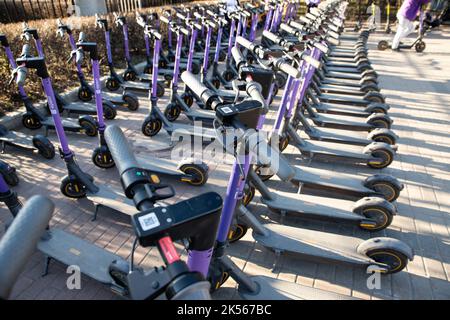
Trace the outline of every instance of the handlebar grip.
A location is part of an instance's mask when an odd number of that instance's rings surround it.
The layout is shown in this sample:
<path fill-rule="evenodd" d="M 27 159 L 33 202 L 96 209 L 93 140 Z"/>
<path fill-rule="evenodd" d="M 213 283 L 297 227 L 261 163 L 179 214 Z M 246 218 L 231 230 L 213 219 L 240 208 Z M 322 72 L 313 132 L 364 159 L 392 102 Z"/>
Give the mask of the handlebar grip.
<path fill-rule="evenodd" d="M 280 27 L 281 30 L 286 32 L 290 34 L 295 34 L 296 32 L 296 30 L 290 26 L 284 23 L 282 23 L 281 22 Z"/>
<path fill-rule="evenodd" d="M 80 32 L 79 35 L 78 41 L 80 42 L 84 42 L 86 38 L 86 36 L 84 32 Z"/>
<path fill-rule="evenodd" d="M 277 44 L 279 44 L 282 40 L 282 38 L 275 34 L 267 30 L 264 30 L 262 34 L 262 36 Z"/>
<path fill-rule="evenodd" d="M 84 59 L 84 51 L 79 49 L 77 51 L 76 49 L 75 56 L 75 61 L 77 65 L 83 64 L 82 63 Z"/>
<path fill-rule="evenodd" d="M 279 70 L 284 72 L 289 75 L 295 78 L 297 78 L 300 76 L 300 72 L 299 70 L 283 60 L 284 59 L 278 59 L 274 64 Z"/>
<path fill-rule="evenodd" d="M 231 51 L 233 58 L 237 67 L 239 68 L 240 64 L 246 62 L 246 60 L 242 53 L 241 52 L 237 47 L 233 47 Z"/>
<path fill-rule="evenodd" d="M 188 71 L 184 71 L 181 75 L 182 82 L 183 81 L 198 97 L 202 97 L 202 96 L 204 92 L 210 90 L 204 85 L 196 78 L 194 74 Z"/>
<path fill-rule="evenodd" d="M 30 198 L 19 212 L 6 232 L 0 240 L 0 299 L 7 299 L 16 280 L 22 271 L 31 255 L 34 253 L 36 246 L 45 230 L 52 215 L 54 208 L 53 203 L 48 199 L 42 196 L 38 195 Z"/>
<path fill-rule="evenodd" d="M 189 35 L 189 30 L 185 29 L 187 28 L 181 27 L 179 29 L 181 33 L 182 33 L 187 36 Z"/>
<path fill-rule="evenodd" d="M 304 26 L 301 24 L 295 21 L 291 21 L 290 20 L 289 25 L 292 27 L 301 31 L 304 29 Z"/>
<path fill-rule="evenodd" d="M 207 281 L 201 281 L 192 284 L 182 290 L 174 296 L 171 300 L 194 300 L 192 301 L 201 300 L 212 300 L 210 293 L 210 283 Z"/>
<path fill-rule="evenodd" d="M 257 155 L 258 164 L 259 163 L 266 166 L 282 180 L 287 181 L 291 179 L 295 175 L 295 171 L 283 155 L 276 151 L 273 147 L 266 143 L 265 139 L 261 139 L 261 137 L 257 143 L 253 145 L 252 152 Z"/>
<path fill-rule="evenodd" d="M 253 43 L 246 39 L 241 36 L 238 36 L 236 39 L 237 43 L 247 49 L 251 51 L 253 51 L 253 50 L 255 46 Z"/>
<path fill-rule="evenodd" d="M 309 64 L 313 67 L 317 69 L 318 68 L 319 68 L 321 64 L 320 61 L 319 61 L 312 57 L 308 55 L 303 55 L 302 58 L 305 62 Z"/>
<path fill-rule="evenodd" d="M 321 51 L 322 52 L 326 54 L 329 52 L 329 48 L 325 45 L 321 43 L 317 42 L 315 42 L 314 44 L 314 48 L 315 47 Z"/>
<path fill-rule="evenodd" d="M 30 56 L 31 48 L 32 47 L 28 44 L 24 44 L 22 48 L 21 54 L 20 55 L 21 57 L 25 57 Z"/>
<path fill-rule="evenodd" d="M 27 73 L 28 71 L 26 67 L 18 67 L 16 70 L 16 84 L 19 86 L 24 86 L 26 78 L 27 78 Z"/>
<path fill-rule="evenodd" d="M 160 19 L 160 21 L 166 24 L 169 24 L 170 22 L 170 21 L 167 17 L 163 16 L 161 16 Z"/>
<path fill-rule="evenodd" d="M 262 87 L 260 83 L 253 81 L 249 81 L 251 82 L 247 82 L 246 89 L 247 94 L 251 97 L 251 99 L 255 100 L 261 103 L 263 107 L 263 112 L 264 114 L 268 112 L 268 107 L 264 98 L 262 95 Z"/>
<path fill-rule="evenodd" d="M 138 162 L 135 158 L 134 153 L 131 148 L 131 146 L 120 128 L 116 125 L 109 125 L 105 130 L 105 139 L 115 163 L 118 169 L 120 175 L 124 172 L 132 168 L 139 168 Z"/>

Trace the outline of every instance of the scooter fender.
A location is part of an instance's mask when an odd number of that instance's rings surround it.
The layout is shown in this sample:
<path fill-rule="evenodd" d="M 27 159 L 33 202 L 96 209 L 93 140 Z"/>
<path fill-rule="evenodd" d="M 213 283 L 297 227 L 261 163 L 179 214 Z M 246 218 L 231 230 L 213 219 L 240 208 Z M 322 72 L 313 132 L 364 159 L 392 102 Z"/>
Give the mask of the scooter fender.
<path fill-rule="evenodd" d="M 372 238 L 362 242 L 358 245 L 357 250 L 358 254 L 367 255 L 367 252 L 371 251 L 375 249 L 389 249 L 397 251 L 403 253 L 411 262 L 414 257 L 414 252 L 412 248 L 404 242 L 397 239 L 385 237 L 375 237 L 377 238 Z"/>
<path fill-rule="evenodd" d="M 80 125 L 82 121 L 85 120 L 91 123 L 96 126 L 97 126 L 97 122 L 95 118 L 90 115 L 83 115 L 78 118 L 78 122 Z"/>
<path fill-rule="evenodd" d="M 363 152 L 365 154 L 371 154 L 376 151 L 382 149 L 386 149 L 392 153 L 393 154 L 397 153 L 396 152 L 394 148 L 390 145 L 386 143 L 382 142 L 373 142 L 364 147 Z"/>
<path fill-rule="evenodd" d="M 383 109 L 386 113 L 390 108 L 390 106 L 388 104 L 372 102 L 373 103 L 368 104 L 366 108 L 365 109 L 366 112 L 370 113 L 375 109 Z"/>
<path fill-rule="evenodd" d="M 107 105 L 113 109 L 116 109 L 117 111 L 117 106 L 112 103 L 111 101 L 107 100 L 103 100 L 102 103 L 103 105 Z"/>
<path fill-rule="evenodd" d="M 136 100 L 137 101 L 139 100 L 138 96 L 135 94 L 126 90 L 124 90 L 122 94 L 122 99 L 126 98 L 124 97 L 129 97 Z"/>
<path fill-rule="evenodd" d="M 376 128 L 368 133 L 367 138 L 367 139 L 372 140 L 374 136 L 381 134 L 390 135 L 397 141 L 399 138 L 399 137 L 393 130 L 385 128 Z M 395 146 L 391 146 L 396 152 L 398 148 L 398 146 L 397 145 L 393 145 Z"/>
<path fill-rule="evenodd" d="M 383 198 L 379 197 L 364 197 L 353 204 L 352 208 L 352 212 L 356 213 L 361 215 L 364 209 L 368 207 L 381 207 L 385 209 L 387 211 L 392 213 L 392 215 L 396 215 L 397 211 L 394 205 Z"/>
<path fill-rule="evenodd" d="M 404 188 L 404 184 L 402 183 L 396 178 L 390 175 L 379 174 L 375 174 L 366 178 L 363 184 L 367 187 L 370 187 L 380 181 L 386 181 L 393 185 L 395 185 L 399 190 L 403 190 Z"/>

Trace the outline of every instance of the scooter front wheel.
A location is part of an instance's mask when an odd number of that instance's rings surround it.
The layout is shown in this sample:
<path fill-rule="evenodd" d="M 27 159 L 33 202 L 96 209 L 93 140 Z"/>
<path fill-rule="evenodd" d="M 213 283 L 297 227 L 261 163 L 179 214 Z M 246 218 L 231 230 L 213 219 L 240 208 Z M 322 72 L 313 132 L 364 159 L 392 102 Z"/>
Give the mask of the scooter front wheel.
<path fill-rule="evenodd" d="M 222 75 L 223 77 L 226 81 L 230 81 L 233 80 L 234 76 L 233 72 L 229 70 L 225 70 L 227 71 L 224 71 Z"/>
<path fill-rule="evenodd" d="M 84 101 L 82 102 L 87 102 L 91 101 L 93 97 L 92 93 L 88 88 L 84 87 L 80 87 L 78 90 L 78 96 L 79 100 Z"/>
<path fill-rule="evenodd" d="M 120 84 L 118 80 L 111 77 L 107 79 L 105 84 L 106 88 L 110 91 L 116 91 L 120 88 Z"/>
<path fill-rule="evenodd" d="M 15 168 L 10 167 L 13 169 L 7 172 L 3 172 L 2 175 L 4 179 L 7 184 L 8 185 L 13 187 L 18 185 L 20 181 L 16 171 Z"/>
<path fill-rule="evenodd" d="M 234 243 L 238 241 L 244 237 L 248 230 L 248 227 L 245 225 L 241 224 L 237 224 L 233 226 L 232 226 L 228 235 L 228 242 L 230 243 Z"/>
<path fill-rule="evenodd" d="M 408 262 L 408 257 L 402 253 L 398 251 L 391 249 L 386 249 L 380 248 L 382 249 L 375 249 L 367 252 L 366 255 L 378 263 L 384 264 L 388 267 L 387 274 L 391 274 L 396 273 L 402 270 L 407 266 Z"/>
<path fill-rule="evenodd" d="M 162 122 L 160 119 L 153 117 L 147 117 L 144 121 L 141 128 L 142 133 L 146 136 L 152 137 L 158 134 L 162 127 Z"/>
<path fill-rule="evenodd" d="M 105 119 L 107 120 L 111 120 L 115 119 L 115 118 L 117 114 L 116 108 L 108 103 L 103 103 L 103 114 Z"/>
<path fill-rule="evenodd" d="M 22 124 L 28 129 L 34 130 L 38 129 L 42 127 L 42 124 L 38 117 L 34 115 L 31 113 L 26 113 L 22 118 Z"/>
<path fill-rule="evenodd" d="M 139 108 L 139 101 L 136 97 L 126 93 L 123 96 L 123 101 L 125 102 L 128 109 L 128 110 L 133 111 L 137 111 Z"/>
<path fill-rule="evenodd" d="M 206 166 L 205 165 L 189 164 L 185 164 L 180 167 L 180 171 L 181 171 L 185 174 L 190 176 L 194 178 L 192 179 L 187 180 L 187 182 L 191 185 L 197 186 L 201 186 L 205 184 L 207 182 L 208 178 L 208 170 Z"/>
<path fill-rule="evenodd" d="M 186 93 L 188 92 L 184 93 L 182 97 L 185 103 L 190 107 L 192 106 L 194 101 L 193 97 L 191 93 Z"/>
<path fill-rule="evenodd" d="M 180 115 L 182 110 L 181 109 L 179 105 L 175 103 L 171 103 L 167 105 L 164 111 L 164 115 L 166 116 L 167 120 L 172 122 L 176 120 L 177 120 Z"/>
<path fill-rule="evenodd" d="M 127 70 L 127 72 L 126 70 L 123 76 L 123 79 L 126 81 L 135 81 L 137 77 L 137 76 L 135 72 L 131 70 Z"/>
<path fill-rule="evenodd" d="M 94 151 L 91 158 L 94 164 L 98 167 L 104 169 L 108 169 L 114 167 L 115 165 L 114 161 L 110 152 L 107 148 L 97 147 Z"/>
<path fill-rule="evenodd" d="M 94 137 L 97 136 L 98 133 L 97 126 L 94 120 L 89 119 L 85 118 L 81 118 L 79 121 L 79 124 L 86 135 L 90 137 Z"/>
<path fill-rule="evenodd" d="M 61 182 L 60 186 L 60 190 L 64 196 L 71 198 L 82 198 L 86 196 L 86 189 L 85 185 L 81 183 L 78 179 L 69 177 L 70 176 L 66 176 Z"/>

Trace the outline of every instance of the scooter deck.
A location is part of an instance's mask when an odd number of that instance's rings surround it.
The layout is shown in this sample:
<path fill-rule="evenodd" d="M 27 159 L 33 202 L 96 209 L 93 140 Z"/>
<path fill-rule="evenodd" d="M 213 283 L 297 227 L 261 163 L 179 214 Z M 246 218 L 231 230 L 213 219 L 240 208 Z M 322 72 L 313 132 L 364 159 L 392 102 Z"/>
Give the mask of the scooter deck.
<path fill-rule="evenodd" d="M 301 148 L 305 151 L 313 154 L 314 155 L 321 155 L 352 159 L 358 159 L 365 162 L 370 159 L 370 155 L 363 153 L 364 147 L 360 146 L 341 144 L 323 141 L 313 140 L 304 140 L 304 144 Z"/>
<path fill-rule="evenodd" d="M 114 104 L 124 104 L 125 102 L 123 99 L 122 94 L 115 93 L 109 92 L 102 92 L 102 98 L 105 100 L 107 100 Z"/>
<path fill-rule="evenodd" d="M 273 209 L 303 218 L 311 218 L 315 220 L 320 220 L 335 221 L 337 222 L 345 220 L 350 222 L 352 221 L 357 222 L 364 218 L 360 214 L 353 213 L 352 208 L 355 202 L 346 200 L 301 194 L 277 190 L 276 192 L 273 192 L 273 199 L 267 199 L 261 196 L 261 201 L 271 209 Z"/>
<path fill-rule="evenodd" d="M 343 94 L 321 93 L 318 97 L 321 101 L 326 102 L 330 102 L 346 104 L 362 106 L 367 106 L 370 102 L 366 100 L 361 97 L 353 95 Z"/>
<path fill-rule="evenodd" d="M 132 200 L 127 198 L 121 193 L 111 188 L 104 186 L 99 186 L 99 191 L 96 193 L 87 193 L 87 198 L 96 204 L 99 205 L 116 210 L 117 211 L 129 215 L 135 215 L 138 211 L 135 206 Z"/>
<path fill-rule="evenodd" d="M 353 88 L 357 88 L 357 89 L 361 88 L 361 84 L 359 80 L 344 79 L 334 78 L 327 78 L 329 77 L 320 80 L 323 85 L 327 84 L 338 85 L 340 86 L 341 85 L 349 86 Z"/>
<path fill-rule="evenodd" d="M 265 276 L 252 276 L 251 280 L 255 282 L 259 287 L 259 291 L 254 294 L 241 290 L 239 290 L 240 296 L 247 300 L 356 300 L 358 299 L 347 296 L 310 287 Z"/>
<path fill-rule="evenodd" d="M 63 124 L 64 129 L 71 131 L 77 131 L 81 130 L 81 126 L 79 124 L 78 120 L 73 118 L 61 118 L 62 126 Z M 52 117 L 48 117 L 41 121 L 42 125 L 43 125 L 47 127 L 54 128 L 55 126 Z"/>
<path fill-rule="evenodd" d="M 377 193 L 375 191 L 364 186 L 364 179 L 359 176 L 345 173 L 339 173 L 327 170 L 301 166 L 294 166 L 295 170 L 295 174 L 291 181 L 295 181 L 307 185 L 313 185 L 331 189 L 339 189 L 355 193 L 360 193 L 368 195 L 375 194 Z"/>
<path fill-rule="evenodd" d="M 319 127 L 312 128 L 313 132 L 306 132 L 310 139 L 315 140 L 332 142 L 350 144 L 354 145 L 365 146 L 373 142 L 371 139 L 367 139 L 367 134 L 362 132 L 352 131 L 348 130 L 338 129 Z"/>
<path fill-rule="evenodd" d="M 0 136 L 0 141 L 2 141 L 7 144 L 16 146 L 21 148 L 24 149 L 34 150 L 35 149 L 32 141 L 33 137 L 25 134 L 21 132 L 9 131 L 6 135 Z"/>
<path fill-rule="evenodd" d="M 326 64 L 327 68 L 348 68 L 357 69 L 358 64 L 356 63 L 341 61 L 328 61 L 324 64 Z"/>
<path fill-rule="evenodd" d="M 341 264 L 359 265 L 364 266 L 371 263 L 371 259 L 364 255 L 357 253 L 357 247 L 362 241 L 358 238 L 320 231 L 269 223 L 263 225 L 269 234 L 263 235 L 253 232 L 253 236 L 257 242 L 272 250 L 295 254 L 308 260 L 321 262 L 330 260 Z"/>
<path fill-rule="evenodd" d="M 89 242 L 57 228 L 51 228 L 44 236 L 37 246 L 38 250 L 51 258 L 69 266 L 74 265 L 78 266 L 82 273 L 104 284 L 112 284 L 112 280 L 108 272 L 108 268 L 113 261 L 118 260 L 124 260 L 119 256 L 111 253 Z"/>
<path fill-rule="evenodd" d="M 335 78 L 344 79 L 359 80 L 357 81 L 361 80 L 362 77 L 360 73 L 349 73 L 345 72 L 331 71 L 331 70 L 326 73 L 325 74 L 326 77 L 330 77 Z"/>
<path fill-rule="evenodd" d="M 147 154 L 144 156 L 139 156 L 141 155 L 136 156 L 138 163 L 141 168 L 166 175 L 174 175 L 178 176 L 178 175 L 182 174 L 177 168 L 179 163 L 175 161 L 169 159 L 152 157 L 152 156 Z"/>
<path fill-rule="evenodd" d="M 97 114 L 97 112 L 96 105 L 92 103 L 86 102 L 73 102 L 65 105 L 64 104 L 64 109 L 68 111 L 73 113 L 86 114 Z"/>
<path fill-rule="evenodd" d="M 363 121 L 357 121 L 360 119 L 355 117 L 340 115 L 336 115 L 334 114 L 331 116 L 321 113 L 323 114 L 316 114 L 315 118 L 310 118 L 316 125 L 321 126 L 330 126 L 338 128 L 346 128 L 354 130 L 368 131 L 372 126 Z"/>
<path fill-rule="evenodd" d="M 320 85 L 320 89 L 324 92 L 328 92 L 348 94 L 355 95 L 359 95 L 363 96 L 367 93 L 362 91 L 358 88 L 353 86 L 340 85 L 334 84 L 322 84 L 324 85 Z"/>
<path fill-rule="evenodd" d="M 124 90 L 133 91 L 141 93 L 145 93 L 148 94 L 151 87 L 149 83 L 147 82 L 128 81 L 124 83 L 123 82 L 122 86 Z"/>
<path fill-rule="evenodd" d="M 322 113 L 327 113 L 341 115 L 346 115 L 354 117 L 367 117 L 371 115 L 370 113 L 364 111 L 361 107 L 362 106 L 357 106 L 340 104 L 326 103 L 319 103 L 312 106 L 319 112 Z"/>

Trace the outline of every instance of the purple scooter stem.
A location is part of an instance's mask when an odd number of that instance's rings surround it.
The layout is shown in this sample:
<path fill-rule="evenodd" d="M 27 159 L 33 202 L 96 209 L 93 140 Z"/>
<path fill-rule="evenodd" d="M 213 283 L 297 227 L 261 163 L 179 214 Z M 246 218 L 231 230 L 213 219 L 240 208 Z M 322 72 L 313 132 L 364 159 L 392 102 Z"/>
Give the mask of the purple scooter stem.
<path fill-rule="evenodd" d="M 264 26 L 264 30 L 268 31 L 271 25 L 273 15 L 274 11 L 273 8 L 271 8 L 268 10 L 268 14 L 267 12 Z"/>
<path fill-rule="evenodd" d="M 231 60 L 232 59 L 231 50 L 233 46 L 234 41 L 235 42 L 233 37 L 234 37 L 235 30 L 236 26 L 236 22 L 234 17 L 231 18 L 231 23 L 230 28 L 228 45 L 227 58 L 227 60 L 228 64 Z"/>
<path fill-rule="evenodd" d="M 125 57 L 127 62 L 129 63 L 131 62 L 131 58 L 129 50 L 129 42 L 128 31 L 128 27 L 126 23 L 124 25 L 123 23 L 122 29 L 124 37 L 124 43 Z"/>
<path fill-rule="evenodd" d="M 221 24 L 219 24 L 219 26 L 216 41 L 215 53 L 214 58 L 214 62 L 217 63 L 218 63 L 219 59 L 219 57 L 221 46 L 221 41 L 223 32 L 223 28 Z"/>
<path fill-rule="evenodd" d="M 99 61 L 97 60 L 92 60 L 91 58 L 91 62 L 94 82 L 94 91 L 97 113 L 97 118 L 98 128 L 99 132 L 103 133 L 106 127 L 104 122 L 103 109 L 103 103 L 102 92 L 100 78 L 101 78 L 100 73 Z"/>
<path fill-rule="evenodd" d="M 108 63 L 109 63 L 111 66 L 113 62 L 112 53 L 110 39 L 110 32 L 111 31 L 107 30 L 103 33 L 105 33 L 105 39 Z"/>
<path fill-rule="evenodd" d="M 208 64 L 210 48 L 211 43 L 212 27 L 209 25 L 207 25 L 206 30 L 207 30 L 207 34 L 205 43 L 205 48 L 203 61 L 202 70 L 202 75 L 203 79 L 206 79 L 206 77 L 208 70 Z"/>
<path fill-rule="evenodd" d="M 252 16 L 251 26 L 249 36 L 249 41 L 253 42 L 256 36 L 256 32 L 258 20 L 258 14 L 256 13 L 255 12 Z"/>
<path fill-rule="evenodd" d="M 65 134 L 64 130 L 57 105 L 55 96 L 52 85 L 51 79 L 48 77 L 42 79 L 42 83 L 45 93 L 48 98 L 48 103 L 51 115 L 53 119 L 54 124 L 57 135 L 60 142 L 62 154 L 65 159 L 73 156 L 73 154 L 69 147 L 67 138 Z"/>
<path fill-rule="evenodd" d="M 198 31 L 195 27 L 192 27 L 191 30 L 191 37 L 190 42 L 189 51 L 186 69 L 187 71 L 191 71 L 192 69 L 193 55 L 192 53 L 194 52 L 195 48 Z"/>
<path fill-rule="evenodd" d="M 157 39 L 155 39 L 154 44 L 154 50 L 152 66 L 152 80 L 151 97 L 151 101 L 157 101 L 157 88 L 158 70 L 158 66 L 159 56 L 161 48 L 161 40 Z"/>
<path fill-rule="evenodd" d="M 239 47 L 239 44 L 237 42 L 237 37 L 241 34 L 242 26 L 242 17 L 239 17 L 239 19 L 237 23 L 236 35 L 234 43 L 234 47 L 235 46 Z"/>
<path fill-rule="evenodd" d="M 172 88 L 174 91 L 177 87 L 178 83 L 180 64 L 181 54 L 182 44 L 183 34 L 180 30 L 177 34 L 177 43 L 175 55 L 174 69 L 172 81 Z"/>
<path fill-rule="evenodd" d="M 212 249 L 202 251 L 192 250 L 188 250 L 188 252 L 187 265 L 190 271 L 194 271 L 199 272 L 206 278 L 207 278 L 211 259 L 213 251 L 213 247 Z"/>
<path fill-rule="evenodd" d="M 291 90 L 290 90 L 293 80 L 292 76 L 288 76 L 288 77 L 279 107 L 278 109 L 275 123 L 272 129 L 272 135 L 276 133 L 278 133 L 278 131 L 281 127 L 282 122 L 285 114 L 288 101 L 290 97 Z"/>

